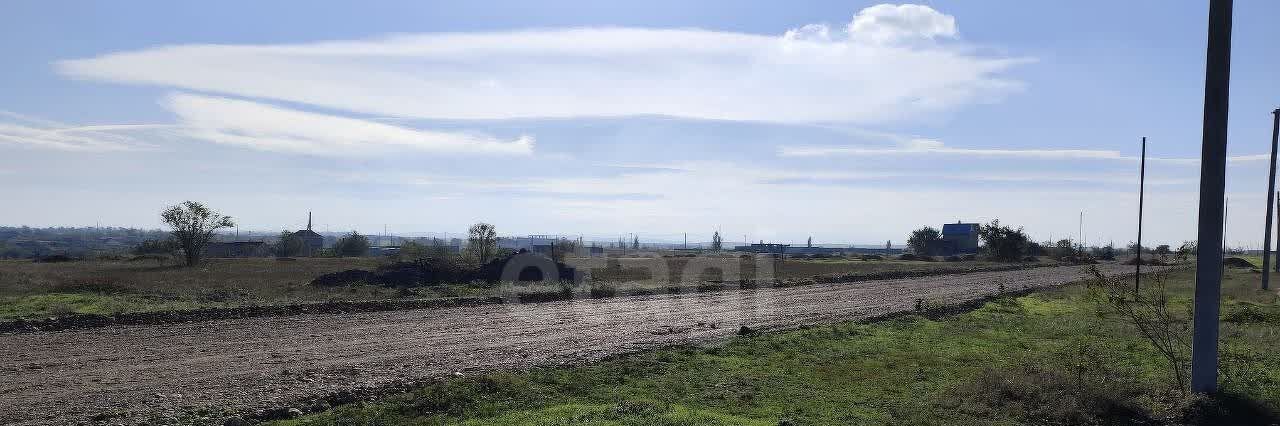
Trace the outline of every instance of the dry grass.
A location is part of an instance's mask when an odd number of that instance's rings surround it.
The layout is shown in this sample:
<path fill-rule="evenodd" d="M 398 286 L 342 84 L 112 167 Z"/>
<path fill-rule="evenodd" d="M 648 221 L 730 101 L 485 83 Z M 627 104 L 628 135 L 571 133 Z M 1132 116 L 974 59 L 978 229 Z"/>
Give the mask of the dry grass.
<path fill-rule="evenodd" d="M 396 297 L 393 290 L 370 286 L 330 289 L 312 287 L 307 283 L 318 275 L 347 269 L 376 267 L 383 260 L 370 258 L 304 258 L 291 261 L 280 261 L 273 259 L 211 259 L 194 269 L 152 262 L 92 261 L 57 263 L 35 263 L 27 261 L 0 261 L 0 318 L 56 315 L 70 313 L 108 313 L 190 308 L 197 307 L 306 302 L 333 300 L 358 300 Z"/>
<path fill-rule="evenodd" d="M 59 263 L 35 263 L 27 261 L 0 261 L 0 319 L 43 317 L 76 313 L 97 314 L 312 302 L 434 298 L 465 296 L 519 295 L 523 297 L 565 297 L 566 289 L 551 283 L 527 283 L 511 286 L 477 286 L 464 283 L 420 288 L 392 289 L 370 285 L 319 287 L 308 285 L 318 275 L 352 269 L 372 270 L 387 261 L 380 258 L 300 258 L 290 261 L 254 258 L 248 259 L 210 259 L 194 269 L 150 261 L 83 261 Z M 591 281 L 568 289 L 576 297 L 596 297 L 691 292 L 774 284 L 775 279 L 791 283 L 813 282 L 815 275 L 838 281 L 873 279 L 886 273 L 933 271 L 959 272 L 1009 265 L 989 262 L 931 262 L 882 260 L 868 261 L 839 259 L 774 261 L 765 257 L 724 255 L 692 258 L 670 258 L 570 259 L 567 263 L 591 272 Z"/>

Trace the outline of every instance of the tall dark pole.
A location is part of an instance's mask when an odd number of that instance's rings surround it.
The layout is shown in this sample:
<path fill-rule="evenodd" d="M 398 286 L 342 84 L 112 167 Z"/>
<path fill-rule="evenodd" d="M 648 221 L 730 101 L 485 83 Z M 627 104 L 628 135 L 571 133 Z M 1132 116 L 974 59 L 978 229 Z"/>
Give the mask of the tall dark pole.
<path fill-rule="evenodd" d="M 1230 65 L 1232 14 L 1233 0 L 1210 0 L 1206 60 L 1205 96 L 1203 114 L 1201 169 L 1198 223 L 1198 249 L 1194 303 L 1192 352 L 1191 391 L 1199 393 L 1214 393 L 1217 389 L 1218 347 L 1223 231 Z"/>
<path fill-rule="evenodd" d="M 1280 132 L 1280 108 L 1273 111 L 1273 132 L 1268 183 L 1266 219 L 1263 244 L 1262 289 L 1266 291 L 1269 287 L 1270 261 L 1270 245 L 1272 229 L 1273 215 L 1273 207 L 1272 198 L 1275 193 L 1276 163 L 1277 157 L 1277 132 Z"/>
<path fill-rule="evenodd" d="M 1143 211 L 1145 176 L 1145 165 L 1146 137 L 1144 136 L 1142 140 L 1140 167 L 1140 185 L 1139 204 L 1138 221 L 1137 244 L 1137 260 L 1135 263 L 1135 301 L 1139 296 L 1142 259 L 1142 233 Z"/>

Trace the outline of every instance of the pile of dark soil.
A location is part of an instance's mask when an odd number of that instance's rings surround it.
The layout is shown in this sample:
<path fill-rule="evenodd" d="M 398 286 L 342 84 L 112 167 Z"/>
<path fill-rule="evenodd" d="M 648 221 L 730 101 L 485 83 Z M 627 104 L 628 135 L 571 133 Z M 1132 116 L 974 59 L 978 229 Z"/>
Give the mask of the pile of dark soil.
<path fill-rule="evenodd" d="M 1223 259 L 1223 265 L 1227 267 L 1236 268 L 1255 268 L 1257 267 L 1250 262 L 1242 258 L 1232 256 L 1234 257 L 1228 257 Z"/>
<path fill-rule="evenodd" d="M 507 263 L 517 256 L 523 255 L 529 252 L 522 249 L 521 251 L 506 257 L 493 260 L 481 266 L 474 273 L 468 281 L 483 281 L 487 283 L 497 283 L 502 280 L 502 275 Z M 575 281 L 576 269 L 560 262 L 555 262 L 557 277 L 543 277 L 541 271 L 534 268 L 526 268 L 518 273 L 518 281 Z"/>
<path fill-rule="evenodd" d="M 312 286 L 326 287 L 343 286 L 354 283 L 361 282 L 367 282 L 372 274 L 370 271 L 355 269 L 351 269 L 333 273 L 324 274 L 311 281 Z"/>
<path fill-rule="evenodd" d="M 34 262 L 39 263 L 57 263 L 77 261 L 78 259 L 65 255 L 61 254 L 54 254 L 56 255 L 51 255 L 39 257 L 33 259 Z"/>
<path fill-rule="evenodd" d="M 422 259 L 410 262 L 397 262 L 381 266 L 372 271 L 354 269 L 321 275 L 310 283 L 314 286 L 342 286 L 363 283 L 395 288 L 430 286 L 454 283 L 467 283 L 479 281 L 487 283 L 496 283 L 502 280 L 502 274 L 508 262 L 513 258 L 527 252 L 522 252 L 491 261 L 477 267 L 465 264 L 457 259 L 447 258 Z M 519 272 L 518 281 L 575 281 L 576 269 L 556 261 L 557 277 L 543 277 L 541 272 L 535 268 L 528 268 Z"/>

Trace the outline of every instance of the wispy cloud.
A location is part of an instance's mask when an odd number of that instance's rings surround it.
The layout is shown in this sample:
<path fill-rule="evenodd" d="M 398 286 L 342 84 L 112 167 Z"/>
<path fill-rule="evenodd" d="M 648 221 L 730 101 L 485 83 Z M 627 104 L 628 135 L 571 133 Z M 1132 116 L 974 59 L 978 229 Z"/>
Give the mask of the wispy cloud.
<path fill-rule="evenodd" d="M 1059 149 L 1022 149 L 960 148 L 948 146 L 938 140 L 922 139 L 911 139 L 892 146 L 840 145 L 806 146 L 802 145 L 778 147 L 778 155 L 785 157 L 863 156 L 937 155 L 947 155 L 958 156 L 1062 160 L 1073 159 L 1138 161 L 1139 156 L 1127 155 L 1115 150 Z M 1195 158 L 1148 157 L 1147 161 L 1175 164 L 1194 165 L 1199 164 L 1199 160 Z M 1227 159 L 1233 162 L 1246 162 L 1268 160 L 1269 156 L 1265 154 L 1232 156 Z"/>
<path fill-rule="evenodd" d="M 404 35 L 368 40 L 279 45 L 182 45 L 151 48 L 57 62 L 58 72 L 74 78 L 169 87 L 253 98 L 287 101 L 370 115 L 447 119 L 491 119 L 600 116 L 665 115 L 693 118 L 780 122 L 876 122 L 914 118 L 918 113 L 953 109 L 968 104 L 994 101 L 1024 86 L 1004 74 L 1027 58 L 983 55 L 958 42 L 942 42 L 957 36 L 954 18 L 926 6 L 876 6 L 864 10 L 839 30 L 815 23 L 776 36 L 691 29 L 602 28 L 546 29 L 519 31 Z"/>
<path fill-rule="evenodd" d="M 98 126 L 77 126 L 6 111 L 0 111 L 0 143 L 22 146 L 67 151 L 97 152 L 151 149 L 155 146 L 131 134 L 131 130 L 165 128 L 169 126 L 155 125 Z"/>
<path fill-rule="evenodd" d="M 530 136 L 507 141 L 484 135 L 421 130 L 354 118 L 300 111 L 251 101 L 187 94 L 171 94 L 164 104 L 178 115 L 183 133 L 192 138 L 218 143 L 241 146 L 261 150 L 328 156 L 360 156 L 402 151 L 467 154 L 528 155 L 533 151 L 533 140 Z"/>

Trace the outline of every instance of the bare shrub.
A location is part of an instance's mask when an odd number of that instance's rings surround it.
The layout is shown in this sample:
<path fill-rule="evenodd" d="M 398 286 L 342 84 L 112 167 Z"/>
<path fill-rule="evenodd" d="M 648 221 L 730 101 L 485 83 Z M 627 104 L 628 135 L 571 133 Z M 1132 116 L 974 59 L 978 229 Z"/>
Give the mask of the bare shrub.
<path fill-rule="evenodd" d="M 1163 273 L 1153 274 L 1143 281 L 1144 286 L 1136 296 L 1129 280 L 1106 276 L 1095 267 L 1091 267 L 1089 272 L 1095 278 L 1088 283 L 1091 293 L 1102 306 L 1126 319 L 1168 362 L 1168 374 L 1178 390 L 1184 394 L 1188 391 L 1188 379 L 1190 346 L 1189 342 L 1190 328 L 1187 322 L 1172 312 L 1166 285 L 1167 276 Z"/>

